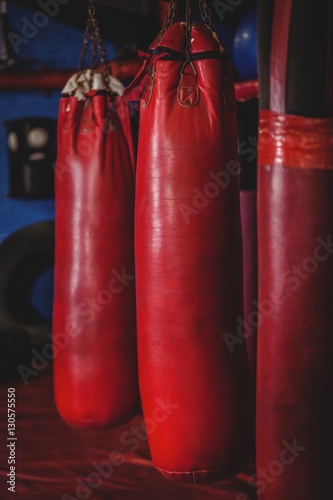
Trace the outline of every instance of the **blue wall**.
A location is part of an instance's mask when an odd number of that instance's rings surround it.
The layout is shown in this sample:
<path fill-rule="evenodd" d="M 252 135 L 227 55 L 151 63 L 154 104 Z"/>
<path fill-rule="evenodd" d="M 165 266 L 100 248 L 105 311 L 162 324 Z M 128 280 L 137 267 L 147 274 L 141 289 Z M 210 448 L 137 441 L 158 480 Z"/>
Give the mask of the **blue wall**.
<path fill-rule="evenodd" d="M 0 242 L 13 232 L 27 225 L 41 221 L 54 219 L 54 200 L 22 200 L 5 198 L 9 189 L 8 178 L 8 160 L 7 155 L 6 132 L 3 123 L 8 120 L 31 116 L 57 117 L 60 92 L 53 92 L 48 94 L 30 92 L 12 92 L 0 93 Z M 25 28 L 28 24 L 26 20 L 30 21 L 34 26 L 35 12 L 10 4 L 8 10 L 10 29 L 12 39 L 17 50 L 16 58 L 30 60 L 29 64 L 19 69 L 38 68 L 76 68 L 79 60 L 83 36 L 82 32 L 56 21 L 56 17 L 48 19 L 45 26 L 34 29 L 27 33 L 32 37 L 27 38 Z M 115 58 L 116 54 L 112 44 L 106 42 L 109 58 Z M 59 7 L 65 9 L 66 5 Z M 43 17 L 39 22 L 43 23 Z"/>

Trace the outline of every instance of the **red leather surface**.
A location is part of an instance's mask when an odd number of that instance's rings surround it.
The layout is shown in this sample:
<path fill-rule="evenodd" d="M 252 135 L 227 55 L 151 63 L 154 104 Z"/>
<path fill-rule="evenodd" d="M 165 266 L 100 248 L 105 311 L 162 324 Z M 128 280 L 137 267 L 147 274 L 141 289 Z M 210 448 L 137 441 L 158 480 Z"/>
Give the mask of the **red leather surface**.
<path fill-rule="evenodd" d="M 217 35 L 210 30 L 204 23 L 193 23 L 191 33 L 192 37 L 191 48 L 191 53 L 196 54 L 202 52 L 211 51 L 224 52 L 224 49 Z M 159 46 L 166 47 L 185 55 L 186 51 L 185 24 L 184 22 L 179 22 L 174 24 L 168 29 L 159 43 L 159 37 L 158 35 L 149 48 L 153 50 Z"/>
<path fill-rule="evenodd" d="M 258 297 L 258 267 L 257 244 L 257 195 L 256 191 L 248 191 L 242 190 L 240 194 L 243 244 L 243 262 L 244 296 L 244 319 L 246 334 L 246 342 L 249 361 L 254 382 L 256 378 L 257 338 L 257 329 L 258 323 L 256 314 Z"/>
<path fill-rule="evenodd" d="M 271 165 L 288 166 L 289 168 L 322 169 L 329 169 L 333 168 L 333 118 L 314 118 L 283 114 L 272 112 L 274 111 L 261 111 L 260 118 L 260 141 L 259 156 L 258 160 L 260 165 Z"/>
<path fill-rule="evenodd" d="M 22 382 L 12 383 L 16 387 L 17 415 L 16 434 L 17 438 L 16 453 L 16 494 L 9 492 L 6 485 L 8 469 L 5 437 L 7 436 L 7 385 L 0 388 L 0 432 L 2 437 L 0 447 L 0 495 L 2 500 L 74 500 L 110 500 L 233 500 L 256 499 L 253 481 L 254 465 L 249 466 L 246 471 L 232 480 L 221 482 L 210 486 L 177 484 L 168 480 L 156 472 L 150 458 L 147 442 L 147 436 L 142 430 L 143 420 L 140 415 L 116 429 L 95 431 L 69 428 L 58 416 L 54 404 L 52 372 L 49 368 L 29 378 L 29 385 L 25 386 Z M 105 466 L 105 462 L 110 462 L 110 456 L 118 450 L 121 454 L 112 470 Z M 98 473 L 94 463 L 98 466 L 104 462 L 105 478 Z M 90 474 L 98 474 L 91 477 L 94 487 L 89 490 Z M 87 489 L 77 487 L 80 480 Z"/>
<path fill-rule="evenodd" d="M 132 415 L 138 400 L 135 312 L 134 256 L 134 159 L 127 104 L 117 103 L 117 114 L 113 112 L 111 118 L 112 125 L 108 127 L 106 117 L 107 97 L 93 92 L 88 100 L 79 100 L 74 96 L 62 98 L 60 103 L 58 156 L 55 175 L 56 185 L 56 237 L 55 292 L 53 335 L 56 352 L 54 367 L 55 397 L 58 410 L 63 419 L 73 426 L 97 428 L 116 424 Z M 66 346 L 58 348 L 57 342 Z"/>
<path fill-rule="evenodd" d="M 275 3 L 272 43 L 270 79 L 270 111 L 261 111 L 259 142 L 258 215 L 259 279 L 259 303 L 263 312 L 259 326 L 257 382 L 257 463 L 258 495 L 261 500 L 310 500 L 331 498 L 332 490 L 330 477 L 333 467 L 332 449 L 333 443 L 333 407 L 332 402 L 333 368 L 332 360 L 333 344 L 332 327 L 333 269 L 332 246 L 333 222 L 332 119 L 307 118 L 285 114 L 285 96 L 288 90 L 297 93 L 297 89 L 291 89 L 286 78 L 288 43 L 292 36 L 289 26 L 291 7 L 300 13 L 301 3 L 286 0 Z M 309 73 L 313 70 L 313 57 L 303 50 L 303 72 L 305 54 Z M 315 28 L 311 36 L 316 37 L 319 33 Z M 307 31 L 303 30 L 302 36 L 308 37 Z"/>
<path fill-rule="evenodd" d="M 149 437 L 150 448 L 155 466 L 169 478 L 183 482 L 205 482 L 230 476 L 244 467 L 250 457 L 252 422 L 252 387 L 245 342 L 231 353 L 224 339 L 224 333 L 236 334 L 236 317 L 242 314 L 242 263 L 239 188 L 237 161 L 237 138 L 231 66 L 221 59 L 205 59 L 193 62 L 198 75 L 199 104 L 190 108 L 180 105 L 177 98 L 182 62 L 162 60 L 156 61 L 156 76 L 150 104 L 146 107 L 141 103 L 140 129 L 136 197 L 136 241 L 138 343 L 140 390 L 145 418 L 154 421 L 158 400 L 167 401 L 172 405 L 168 416 Z M 216 42 L 208 28 L 201 26 L 193 33 L 194 46 L 216 49 Z M 178 40 L 180 50 L 183 46 L 184 26 L 178 23 L 172 27 L 173 43 Z M 234 108 L 224 105 L 222 88 Z M 163 46 L 169 38 L 165 34 Z M 226 171 L 233 168 L 232 175 Z"/>
<path fill-rule="evenodd" d="M 330 498 L 332 493 L 331 486 L 333 432 L 332 428 L 333 344 L 332 288 L 333 280 L 333 239 L 333 170 L 297 169 L 279 166 L 266 165 L 259 168 L 259 302 L 266 311 L 259 327 L 257 402 L 257 469 L 259 498 L 263 500 L 309 500 Z M 291 444 L 295 442 L 303 449 L 282 456 L 289 462 L 281 462 L 281 454 L 286 447 L 285 442 Z M 266 481 L 263 471 L 270 471 Z"/>

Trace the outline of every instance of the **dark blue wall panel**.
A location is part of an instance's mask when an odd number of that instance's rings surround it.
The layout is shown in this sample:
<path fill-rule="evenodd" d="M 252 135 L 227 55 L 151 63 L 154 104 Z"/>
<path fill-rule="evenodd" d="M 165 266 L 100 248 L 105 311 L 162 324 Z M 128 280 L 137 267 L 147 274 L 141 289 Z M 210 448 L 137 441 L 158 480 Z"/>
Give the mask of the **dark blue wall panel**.
<path fill-rule="evenodd" d="M 59 91 L 46 94 L 39 92 L 7 92 L 0 94 L 0 242 L 13 232 L 29 224 L 54 218 L 54 200 L 26 200 L 10 199 L 5 196 L 9 189 L 8 180 L 8 164 L 6 138 L 6 131 L 3 123 L 7 120 L 31 116 L 57 117 L 58 106 L 60 95 Z M 45 26 L 34 29 L 35 12 L 15 5 L 9 4 L 8 9 L 10 28 L 10 38 L 14 43 L 14 47 L 19 51 L 15 54 L 18 59 L 30 60 L 29 64 L 21 68 L 77 68 L 84 33 L 58 22 L 56 16 L 47 19 Z M 106 42 L 109 58 L 115 58 L 115 52 L 113 44 Z M 36 33 L 28 39 L 25 34 Z M 32 30 L 25 29 L 32 22 Z M 39 23 L 45 22 L 45 18 L 41 17 Z M 59 9 L 65 9 L 67 5 L 62 5 Z"/>

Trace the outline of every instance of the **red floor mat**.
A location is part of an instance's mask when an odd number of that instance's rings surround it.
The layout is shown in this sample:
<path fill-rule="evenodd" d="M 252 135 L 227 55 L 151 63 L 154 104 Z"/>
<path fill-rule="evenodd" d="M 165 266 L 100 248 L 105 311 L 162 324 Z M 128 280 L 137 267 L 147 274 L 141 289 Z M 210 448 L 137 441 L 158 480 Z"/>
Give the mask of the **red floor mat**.
<path fill-rule="evenodd" d="M 233 479 L 208 486 L 196 485 L 181 485 L 171 482 L 156 472 L 152 464 L 145 435 L 140 428 L 143 419 L 140 415 L 118 429 L 103 431 L 90 431 L 73 429 L 63 423 L 57 414 L 53 400 L 52 371 L 50 367 L 35 376 L 31 376 L 27 386 L 20 382 L 2 384 L 0 391 L 1 404 L 0 419 L 0 499 L 53 500 L 123 499 L 128 500 L 210 500 L 252 500 L 256 498 L 255 489 L 251 484 L 250 475 L 254 473 L 253 466 Z M 9 491 L 7 482 L 10 465 L 7 463 L 10 452 L 7 423 L 7 387 L 16 387 L 16 427 L 15 456 L 16 495 Z M 115 465 L 111 471 L 110 459 L 114 458 Z M 119 455 L 112 455 L 117 450 Z M 98 472 L 100 466 L 104 467 Z"/>

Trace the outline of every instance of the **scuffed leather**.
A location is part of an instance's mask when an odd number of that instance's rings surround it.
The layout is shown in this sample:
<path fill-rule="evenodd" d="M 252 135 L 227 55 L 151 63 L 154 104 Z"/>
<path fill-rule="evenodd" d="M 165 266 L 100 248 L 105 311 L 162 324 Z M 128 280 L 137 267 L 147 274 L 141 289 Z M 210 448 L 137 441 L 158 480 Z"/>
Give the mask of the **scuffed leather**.
<path fill-rule="evenodd" d="M 236 334 L 237 316 L 242 315 L 242 251 L 235 111 L 228 108 L 223 101 L 224 72 L 231 76 L 231 63 L 218 59 L 204 59 L 193 62 L 197 73 L 200 99 L 196 106 L 186 108 L 179 104 L 177 95 L 183 61 L 159 59 L 156 63 L 156 74 L 154 88 L 149 107 L 141 106 L 136 197 L 135 246 L 136 250 L 139 377 L 144 415 L 152 430 L 148 434 L 153 461 L 158 470 L 171 479 L 182 482 L 206 482 L 231 476 L 243 467 L 249 459 L 252 439 L 252 387 L 245 342 L 241 341 L 233 353 L 229 352 L 223 333 Z M 207 27 L 196 25 L 193 45 L 206 50 L 216 50 L 216 41 Z M 163 38 L 163 47 L 169 39 L 173 49 L 181 51 L 184 43 L 184 25 L 177 22 Z M 229 160 L 236 169 L 223 189 L 213 178 L 225 174 Z M 161 419 L 158 413 L 158 400 L 170 403 L 168 417 Z M 214 195 L 204 200 L 197 194 L 205 189 Z"/>
<path fill-rule="evenodd" d="M 107 97 L 92 91 L 85 100 L 77 100 L 75 96 L 63 97 L 60 103 L 59 117 L 58 152 L 55 176 L 56 188 L 56 235 L 55 290 L 53 337 L 57 354 L 54 360 L 54 386 L 57 409 L 64 420 L 75 427 L 99 428 L 117 424 L 130 416 L 135 409 L 138 399 L 134 266 L 134 154 L 127 103 L 117 101 L 110 120 L 107 119 Z M 57 337 L 63 338 L 64 348 L 57 348 Z"/>

